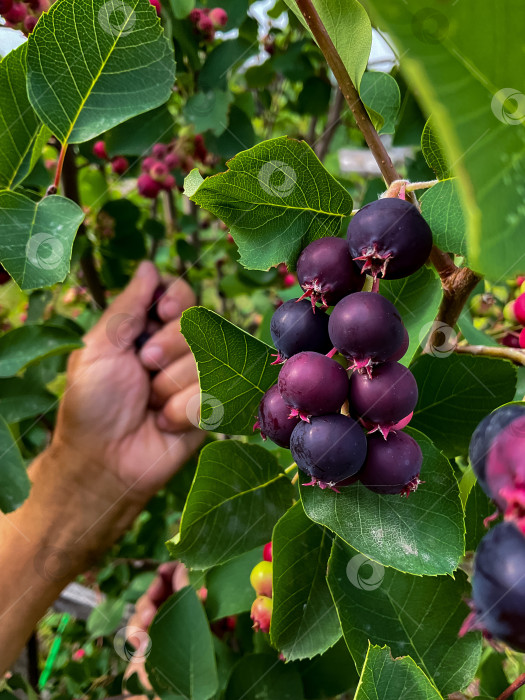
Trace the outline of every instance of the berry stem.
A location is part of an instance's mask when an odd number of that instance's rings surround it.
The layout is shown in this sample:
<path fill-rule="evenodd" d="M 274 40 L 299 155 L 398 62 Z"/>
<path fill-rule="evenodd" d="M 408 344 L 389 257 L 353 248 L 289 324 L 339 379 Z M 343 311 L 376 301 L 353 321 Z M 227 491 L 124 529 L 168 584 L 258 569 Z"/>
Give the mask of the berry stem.
<path fill-rule="evenodd" d="M 295 469 L 297 469 L 297 463 L 295 462 L 294 461 L 291 465 L 284 470 L 286 474 L 287 474 L 294 470 Z"/>
<path fill-rule="evenodd" d="M 516 690 L 525 685 L 525 673 L 523 673 L 495 700 L 508 700 Z"/>
<path fill-rule="evenodd" d="M 479 355 L 495 357 L 512 360 L 513 361 L 525 365 L 525 351 L 520 349 L 510 348 L 506 346 L 497 346 L 469 345 L 460 345 L 455 348 L 456 353 L 475 355 Z"/>
<path fill-rule="evenodd" d="M 54 182 L 54 186 L 58 192 L 58 190 L 60 185 L 60 181 L 62 173 L 64 162 L 68 146 L 67 144 L 62 145 L 57 163 Z"/>

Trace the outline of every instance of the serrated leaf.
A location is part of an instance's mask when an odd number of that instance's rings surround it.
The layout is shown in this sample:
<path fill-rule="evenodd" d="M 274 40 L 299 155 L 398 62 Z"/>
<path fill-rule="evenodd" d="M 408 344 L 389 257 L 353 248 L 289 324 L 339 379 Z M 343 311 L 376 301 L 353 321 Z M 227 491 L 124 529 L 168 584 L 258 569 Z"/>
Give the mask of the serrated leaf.
<path fill-rule="evenodd" d="M 467 255 L 466 236 L 466 224 L 459 192 L 459 188 L 456 179 L 447 179 L 438 183 L 425 192 L 421 198 L 421 210 L 424 217 L 432 229 L 434 244 L 443 250 L 462 256 Z"/>
<path fill-rule="evenodd" d="M 183 112 L 186 119 L 193 124 L 197 132 L 204 132 L 210 130 L 214 135 L 219 136 L 226 129 L 228 122 L 228 113 L 230 105 L 233 99 L 233 95 L 228 91 L 210 90 L 208 91 L 201 91 L 190 97 L 183 108 Z"/>
<path fill-rule="evenodd" d="M 5 513 L 13 511 L 20 506 L 29 495 L 30 487 L 30 482 L 19 449 L 9 428 L 4 418 L 0 415 L 0 453 L 2 456 L 0 467 L 0 510 Z"/>
<path fill-rule="evenodd" d="M 395 79 L 390 75 L 386 73 L 375 71 L 366 71 L 362 78 L 360 90 L 360 95 L 366 106 L 379 114 L 383 120 L 383 124 L 379 127 L 378 132 L 384 134 L 393 134 L 395 131 L 395 125 L 400 106 L 400 92 L 399 87 Z"/>
<path fill-rule="evenodd" d="M 424 267 L 412 275 L 399 280 L 380 280 L 380 293 L 392 302 L 397 308 L 408 331 L 410 340 L 409 348 L 401 361 L 402 364 L 408 365 L 427 334 L 436 316 L 442 298 L 442 288 L 439 280 L 433 269 Z"/>
<path fill-rule="evenodd" d="M 302 700 L 303 694 L 301 679 L 296 669 L 291 665 L 286 665 L 276 660 L 275 655 L 265 654 L 246 654 L 234 668 L 229 680 L 225 695 L 225 700 L 277 700 Z"/>
<path fill-rule="evenodd" d="M 148 631 L 151 639 L 151 650 L 147 657 L 146 668 L 150 680 L 157 694 L 164 697 L 168 691 L 192 700 L 208 700 L 218 691 L 218 679 L 212 637 L 203 607 L 192 587 L 187 587 L 182 589 L 168 599 L 159 609 Z"/>
<path fill-rule="evenodd" d="M 337 642 L 341 635 L 341 630 L 335 607 L 326 580 L 327 567 L 332 545 L 332 538 L 327 530 L 314 523 L 306 517 L 302 504 L 298 501 L 276 524 L 273 535 L 273 603 L 272 622 L 270 631 L 272 644 L 281 651 L 288 661 L 310 658 L 323 653 Z"/>
<path fill-rule="evenodd" d="M 358 688 L 354 700 L 384 700 L 392 698 L 403 698 L 403 700 L 443 700 L 441 695 L 412 659 L 408 657 L 393 659 L 389 649 L 370 645 Z"/>
<path fill-rule="evenodd" d="M 68 330 L 50 325 L 29 325 L 9 331 L 0 337 L 0 377 L 12 377 L 29 364 L 53 355 L 67 353 L 74 349 L 82 347 L 82 342 L 78 335 Z"/>
<path fill-rule="evenodd" d="M 455 572 L 455 576 L 423 577 L 408 575 L 373 562 L 339 540 L 335 540 L 329 564 L 328 582 L 339 614 L 344 637 L 358 669 L 365 663 L 368 643 L 389 646 L 394 656 L 409 655 L 433 682 L 445 696 L 467 686 L 474 678 L 481 654 L 481 638 L 478 633 L 459 638 L 458 633 L 469 610 L 464 598 L 471 592 L 467 577 L 462 571 Z"/>
<path fill-rule="evenodd" d="M 181 330 L 196 359 L 201 391 L 201 409 L 200 424 L 204 429 L 216 430 L 235 435 L 252 434 L 258 406 L 263 395 L 277 380 L 279 369 L 272 365 L 272 349 L 268 346 L 213 312 L 202 307 L 194 307 L 184 312 L 181 321 Z"/>
<path fill-rule="evenodd" d="M 441 145 L 432 126 L 432 120 L 430 117 L 425 124 L 421 137 L 421 147 L 423 155 L 428 165 L 434 172 L 436 176 L 440 181 L 450 177 L 450 171 Z"/>
<path fill-rule="evenodd" d="M 262 547 L 257 548 L 236 557 L 225 563 L 210 570 L 206 576 L 206 586 L 207 590 L 206 609 L 210 620 L 215 620 L 245 612 L 250 611 L 254 598 L 254 590 L 250 583 L 250 574 L 252 570 L 262 559 Z"/>
<path fill-rule="evenodd" d="M 443 345 L 434 349 L 436 356 L 422 355 L 410 366 L 418 384 L 419 396 L 411 426 L 423 432 L 449 457 L 467 454 L 471 436 L 479 422 L 488 414 L 501 405 L 513 400 L 516 386 L 516 371 L 511 362 L 504 360 L 464 355 L 449 354 L 453 339 L 446 339 Z"/>
<path fill-rule="evenodd" d="M 21 289 L 28 290 L 49 286 L 64 280 L 69 271 L 73 241 L 76 233 L 85 216 L 81 208 L 73 201 L 56 195 L 46 197 L 37 203 L 23 194 L 6 191 L 0 191 L 0 261 Z"/>
<path fill-rule="evenodd" d="M 182 516 L 179 534 L 168 543 L 171 555 L 179 558 L 192 568 L 203 569 L 220 564 L 269 541 L 274 524 L 292 503 L 293 488 L 273 455 L 262 447 L 230 440 L 211 443 L 202 450 L 194 480 Z"/>
<path fill-rule="evenodd" d="M 28 41 L 28 94 L 33 107 L 40 118 L 63 144 L 87 141 L 130 118 L 159 106 L 168 100 L 174 82 L 175 66 L 172 47 L 164 35 L 154 7 L 146 0 L 128 0 L 124 3 L 113 0 L 57 0 L 47 13 L 43 14 Z"/>
<path fill-rule="evenodd" d="M 418 441 L 423 453 L 423 465 L 420 478 L 425 482 L 406 499 L 399 496 L 374 494 L 359 483 L 342 490 L 341 494 L 312 487 L 301 487 L 301 495 L 305 511 L 309 518 L 329 528 L 342 539 L 367 557 L 383 565 L 416 575 L 436 575 L 454 572 L 464 552 L 464 532 L 463 513 L 457 482 L 448 461 L 424 435 L 410 428 L 405 430 Z"/>
<path fill-rule="evenodd" d="M 352 212 L 352 198 L 324 167 L 308 144 L 284 136 L 261 143 L 246 151 L 240 153 L 228 163 L 229 171 L 208 178 L 195 190 L 196 178 L 192 175 L 187 193 L 192 201 L 216 215 L 228 225 L 239 248 L 240 262 L 247 268 L 263 270 L 285 261 L 293 267 L 302 249 L 312 240 L 325 236 L 338 235 L 343 219 Z"/>
<path fill-rule="evenodd" d="M 57 405 L 57 400 L 54 395 L 35 385 L 35 383 L 22 378 L 0 379 L 0 415 L 5 419 L 7 423 L 14 423 L 25 419 L 31 417 L 46 413 Z"/>

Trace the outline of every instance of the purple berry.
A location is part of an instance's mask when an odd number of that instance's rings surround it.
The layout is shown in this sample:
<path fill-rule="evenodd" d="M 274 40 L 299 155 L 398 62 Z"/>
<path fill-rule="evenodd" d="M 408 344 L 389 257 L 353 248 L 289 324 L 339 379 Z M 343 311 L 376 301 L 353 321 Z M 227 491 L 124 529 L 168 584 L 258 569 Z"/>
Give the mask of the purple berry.
<path fill-rule="evenodd" d="M 298 281 L 305 293 L 302 297 L 311 297 L 312 305 L 321 301 L 324 307 L 333 305 L 350 293 L 360 291 L 364 283 L 364 278 L 360 274 L 359 269 L 352 259 L 346 241 L 335 237 L 327 237 L 311 242 L 302 252 L 297 263 L 297 271 Z"/>
<path fill-rule="evenodd" d="M 367 442 L 362 429 L 354 420 L 341 414 L 332 414 L 312 418 L 310 423 L 300 422 L 293 431 L 290 446 L 293 457 L 300 469 L 312 477 L 312 485 L 317 484 L 322 488 L 328 487 L 332 488 L 335 484 L 355 475 L 361 468 L 366 457 Z"/>
<path fill-rule="evenodd" d="M 162 324 L 164 323 L 160 317 L 158 313 L 158 304 L 161 299 L 166 293 L 166 287 L 161 284 L 157 286 L 154 292 L 152 300 L 151 305 L 148 310 L 147 315 L 148 319 L 157 323 Z"/>
<path fill-rule="evenodd" d="M 489 491 L 501 510 L 505 512 L 505 518 L 516 521 L 519 528 L 525 533 L 525 415 L 512 421 L 499 433 L 490 446 L 486 469 L 486 479 Z"/>
<path fill-rule="evenodd" d="M 378 294 L 371 292 L 359 292 L 350 295 L 341 300 L 332 311 L 329 322 L 329 333 L 332 343 L 339 352 L 346 357 L 354 359 L 354 368 L 359 369 L 366 368 L 369 372 L 371 364 L 389 360 L 400 348 L 404 339 L 404 326 L 398 311 L 390 301 Z"/>
<path fill-rule="evenodd" d="M 282 361 L 302 351 L 312 351 L 325 354 L 331 350 L 332 346 L 328 333 L 328 317 L 322 310 L 314 314 L 310 304 L 307 300 L 298 301 L 296 298 L 284 303 L 276 310 L 271 319 L 270 330 L 273 342 L 279 353 L 276 362 Z"/>
<path fill-rule="evenodd" d="M 420 482 L 419 475 L 422 463 L 422 452 L 417 442 L 410 436 L 402 432 L 391 433 L 385 440 L 378 432 L 367 437 L 368 446 L 367 457 L 363 468 L 359 475 L 360 481 L 373 492 L 381 494 L 407 494 L 416 490 Z"/>
<path fill-rule="evenodd" d="M 260 428 L 263 439 L 268 438 L 281 447 L 289 448 L 290 444 L 290 437 L 300 418 L 289 418 L 290 407 L 286 405 L 282 398 L 277 385 L 273 385 L 264 395 L 260 403 L 258 411 L 258 419 L 253 429 Z"/>
<path fill-rule="evenodd" d="M 334 360 L 318 353 L 307 351 L 295 355 L 285 362 L 279 374 L 278 386 L 282 397 L 286 404 L 293 408 L 292 415 L 298 415 L 305 420 L 310 416 L 318 416 L 330 413 L 337 413 L 347 398 L 349 382 L 347 374 L 343 367 Z"/>
<path fill-rule="evenodd" d="M 410 341 L 409 334 L 405 326 L 403 326 L 404 338 L 402 344 L 398 350 L 388 359 L 388 361 L 397 362 L 401 360 L 409 349 Z"/>
<path fill-rule="evenodd" d="M 387 362 L 376 367 L 372 378 L 360 373 L 356 372 L 350 377 L 350 389 L 349 393 L 350 411 L 353 415 L 362 419 L 367 424 L 376 427 L 386 437 L 394 425 L 414 411 L 418 398 L 418 389 L 416 380 L 410 370 L 396 362 Z"/>
<path fill-rule="evenodd" d="M 430 254 L 432 247 L 432 233 L 430 227 L 414 205 L 404 200 L 396 198 L 383 198 L 368 204 L 358 211 L 349 224 L 347 237 L 352 258 L 357 261 L 362 270 L 376 277 L 380 274 L 385 279 L 398 279 L 411 275 L 424 265 Z"/>

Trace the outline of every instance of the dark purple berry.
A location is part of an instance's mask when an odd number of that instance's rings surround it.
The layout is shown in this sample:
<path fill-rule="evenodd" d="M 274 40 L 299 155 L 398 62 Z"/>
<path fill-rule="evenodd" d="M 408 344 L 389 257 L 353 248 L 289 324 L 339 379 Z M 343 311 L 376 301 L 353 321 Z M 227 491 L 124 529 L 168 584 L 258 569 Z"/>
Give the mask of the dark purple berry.
<path fill-rule="evenodd" d="M 401 346 L 388 360 L 393 362 L 397 362 L 401 360 L 409 349 L 410 341 L 409 334 L 405 326 L 403 326 L 404 334 L 404 338 Z"/>
<path fill-rule="evenodd" d="M 324 307 L 333 305 L 348 294 L 362 289 L 364 280 L 357 265 L 353 261 L 345 240 L 334 237 L 327 237 L 311 242 L 302 252 L 297 263 L 297 271 L 298 281 L 305 293 L 302 297 L 311 297 L 312 306 L 317 302 L 322 302 Z"/>
<path fill-rule="evenodd" d="M 155 289 L 151 305 L 148 311 L 148 319 L 157 323 L 163 323 L 162 319 L 158 316 L 158 303 L 167 291 L 164 285 L 160 285 Z"/>
<path fill-rule="evenodd" d="M 293 299 L 282 304 L 274 313 L 271 320 L 270 330 L 273 342 L 279 353 L 276 362 L 280 362 L 302 351 L 312 351 L 324 354 L 328 353 L 332 347 L 331 341 L 328 334 L 328 316 L 320 309 L 315 315 L 310 304 L 307 300 L 300 301 Z"/>
<path fill-rule="evenodd" d="M 286 404 L 293 408 L 292 415 L 299 415 L 306 420 L 310 416 L 319 416 L 325 414 L 338 412 L 347 398 L 349 382 L 347 374 L 343 367 L 334 360 L 314 352 L 301 352 L 287 360 L 280 371 L 278 384 L 281 395 Z"/>
<path fill-rule="evenodd" d="M 299 418 L 289 418 L 290 407 L 286 405 L 281 396 L 277 385 L 273 385 L 264 395 L 260 403 L 258 411 L 258 419 L 253 429 L 260 428 L 263 439 L 268 438 L 281 447 L 289 448 L 290 444 L 290 438 L 293 430 L 299 421 Z"/>
<path fill-rule="evenodd" d="M 151 337 L 151 333 L 150 333 L 146 331 L 142 331 L 136 339 L 135 338 L 134 344 L 136 351 L 139 352 L 149 340 Z"/>
<path fill-rule="evenodd" d="M 517 418 L 525 416 L 525 405 L 513 404 L 509 404 L 499 408 L 484 418 L 479 424 L 473 434 L 470 442 L 469 451 L 469 457 L 471 465 L 480 485 L 486 494 L 491 498 L 493 497 L 486 480 L 486 471 L 487 459 L 491 445 L 499 433 Z"/>
<path fill-rule="evenodd" d="M 525 651 L 525 539 L 513 523 L 501 523 L 493 527 L 482 539 L 476 552 L 472 582 L 472 612 L 463 625 L 460 636 L 471 630 L 482 630 L 486 637 L 498 639 L 520 651 Z"/>
<path fill-rule="evenodd" d="M 505 518 L 516 522 L 520 530 L 525 533 L 525 414 L 511 422 L 499 433 L 490 446 L 486 467 L 486 480 L 489 490 L 499 507 L 505 514 Z"/>
<path fill-rule="evenodd" d="M 385 440 L 378 432 L 367 437 L 368 448 L 366 461 L 362 470 L 359 475 L 360 481 L 373 492 L 381 494 L 407 494 L 416 490 L 420 482 L 419 475 L 422 463 L 422 452 L 417 442 L 410 436 L 402 432 L 391 433 Z"/>
<path fill-rule="evenodd" d="M 405 329 L 399 313 L 396 308 L 390 301 L 378 294 L 371 292 L 359 292 L 350 295 L 341 300 L 332 311 L 329 322 L 329 333 L 332 343 L 339 352 L 346 357 L 354 359 L 354 368 L 358 369 L 365 368 L 369 370 L 372 363 L 388 361 L 400 348 L 404 339 Z"/>
<path fill-rule="evenodd" d="M 432 233 L 430 227 L 414 205 L 404 200 L 396 198 L 383 198 L 368 204 L 358 211 L 352 219 L 348 228 L 347 237 L 352 258 L 357 261 L 362 270 L 376 277 L 380 274 L 385 279 L 398 279 L 411 275 L 424 265 L 430 254 L 432 247 Z"/>
<path fill-rule="evenodd" d="M 351 414 L 363 420 L 367 425 L 371 425 L 381 430 L 384 436 L 388 434 L 394 425 L 414 411 L 418 397 L 418 389 L 416 380 L 410 370 L 396 362 L 388 362 L 375 367 L 372 379 L 368 375 L 355 372 L 350 378 L 350 386 L 349 397 Z"/>
<path fill-rule="evenodd" d="M 354 420 L 341 414 L 332 414 L 312 418 L 310 423 L 300 422 L 293 431 L 290 446 L 293 457 L 300 469 L 312 477 L 312 484 L 319 484 L 320 488 L 330 487 L 356 474 L 362 466 L 366 456 L 367 442 L 362 429 Z"/>

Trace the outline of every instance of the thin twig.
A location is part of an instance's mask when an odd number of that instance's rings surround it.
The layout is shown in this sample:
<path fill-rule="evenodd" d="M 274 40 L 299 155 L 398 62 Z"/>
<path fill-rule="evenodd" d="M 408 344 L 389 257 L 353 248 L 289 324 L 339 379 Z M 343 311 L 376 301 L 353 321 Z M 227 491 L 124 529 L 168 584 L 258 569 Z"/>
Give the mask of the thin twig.
<path fill-rule="evenodd" d="M 344 102 L 344 98 L 342 93 L 337 85 L 335 88 L 335 95 L 330 105 L 327 117 L 326 127 L 315 149 L 317 156 L 321 161 L 324 161 L 335 133 L 336 128 L 340 121 L 340 116 Z"/>
<path fill-rule="evenodd" d="M 508 700 L 516 690 L 525 685 L 525 673 L 522 673 L 501 695 L 500 694 L 496 700 Z"/>
<path fill-rule="evenodd" d="M 465 345 L 459 345 L 455 348 L 455 352 L 462 354 L 477 355 L 493 357 L 511 360 L 518 363 L 525 365 L 525 350 L 516 349 L 503 346 L 466 345 Z"/>

